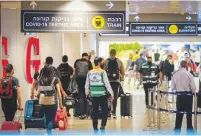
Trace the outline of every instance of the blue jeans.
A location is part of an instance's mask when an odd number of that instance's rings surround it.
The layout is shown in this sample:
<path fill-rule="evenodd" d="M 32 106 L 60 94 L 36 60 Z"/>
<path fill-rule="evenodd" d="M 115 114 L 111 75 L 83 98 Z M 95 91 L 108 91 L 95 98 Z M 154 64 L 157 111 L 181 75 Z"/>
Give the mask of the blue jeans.
<path fill-rule="evenodd" d="M 46 128 L 48 131 L 52 131 L 50 130 L 54 127 L 56 114 L 57 108 L 57 104 L 55 105 L 42 105 L 42 109 L 45 115 L 46 121 Z"/>

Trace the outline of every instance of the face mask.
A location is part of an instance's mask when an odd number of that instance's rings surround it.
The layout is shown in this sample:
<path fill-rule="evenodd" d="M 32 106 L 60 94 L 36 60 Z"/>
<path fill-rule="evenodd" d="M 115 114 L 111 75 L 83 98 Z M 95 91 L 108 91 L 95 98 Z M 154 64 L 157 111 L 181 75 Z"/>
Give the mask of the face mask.
<path fill-rule="evenodd" d="M 147 62 L 149 66 L 150 64 L 151 66 L 152 62 Z"/>

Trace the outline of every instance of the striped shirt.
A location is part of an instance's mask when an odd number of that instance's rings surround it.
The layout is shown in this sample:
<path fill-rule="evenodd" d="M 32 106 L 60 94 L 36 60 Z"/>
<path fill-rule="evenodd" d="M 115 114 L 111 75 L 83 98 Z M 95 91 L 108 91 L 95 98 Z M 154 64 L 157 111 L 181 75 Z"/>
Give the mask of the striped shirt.
<path fill-rule="evenodd" d="M 184 68 L 180 68 L 179 70 L 174 73 L 171 85 L 171 87 L 173 91 L 182 92 L 194 92 L 196 91 L 196 87 L 193 75 Z"/>

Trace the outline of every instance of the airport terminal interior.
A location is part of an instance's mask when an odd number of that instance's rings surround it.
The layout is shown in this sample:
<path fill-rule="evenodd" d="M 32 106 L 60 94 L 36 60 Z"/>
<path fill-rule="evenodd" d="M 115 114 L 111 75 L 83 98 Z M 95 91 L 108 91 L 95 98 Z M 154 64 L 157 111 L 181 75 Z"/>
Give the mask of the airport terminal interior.
<path fill-rule="evenodd" d="M 30 97 L 33 92 L 31 92 L 34 75 L 36 71 L 40 71 L 46 64 L 46 57 L 51 56 L 53 59 L 53 66 L 57 68 L 62 62 L 62 56 L 68 55 L 68 63 L 76 72 L 75 60 L 82 58 L 82 53 L 87 53 L 94 68 L 94 61 L 98 57 L 102 57 L 106 62 L 110 55 L 110 51 L 115 49 L 117 58 L 122 61 L 123 66 L 125 70 L 125 80 L 118 81 L 124 93 L 131 97 L 131 102 L 126 104 L 130 111 L 129 115 L 124 116 L 123 113 L 126 108 L 122 111 L 122 96 L 118 96 L 116 114 L 109 117 L 104 131 L 97 132 L 101 135 L 175 135 L 175 126 L 176 114 L 184 113 L 181 132 L 181 135 L 191 134 L 196 135 L 201 134 L 201 99 L 199 102 L 200 83 L 201 78 L 200 74 L 201 50 L 201 1 L 197 0 L 127 0 L 98 0 L 63 0 L 59 1 L 49 0 L 0 0 L 0 24 L 1 34 L 0 59 L 1 63 L 0 68 L 0 77 L 6 77 L 6 64 L 12 64 L 14 69 L 14 75 L 19 81 L 19 86 L 23 111 L 17 111 L 13 120 L 22 123 L 21 135 L 42 135 L 46 134 L 46 129 L 36 126 L 26 128 L 26 114 L 35 111 L 27 106 L 27 100 L 31 101 Z M 158 66 L 167 59 L 168 55 L 172 56 L 173 73 L 179 71 L 181 60 L 191 61 L 194 67 L 191 70 L 196 87 L 196 93 L 192 94 L 194 96 L 192 112 L 182 112 L 177 110 L 176 103 L 178 94 L 171 87 L 171 81 L 168 82 L 168 86 L 164 89 L 160 83 L 153 89 L 154 103 L 147 105 L 145 103 L 145 93 L 144 88 L 138 79 L 138 73 L 135 69 L 137 59 L 141 56 L 147 61 L 148 58 L 152 58 L 152 62 Z M 80 118 L 75 116 L 75 108 L 71 108 L 69 112 L 71 116 L 67 119 L 67 128 L 64 129 L 56 128 L 52 130 L 52 135 L 95 135 L 93 127 L 91 114 L 84 118 Z M 192 115 L 192 123 L 194 131 L 188 134 L 186 117 L 187 113 Z M 0 125 L 2 128 L 0 132 L 4 132 L 2 126 L 6 124 L 4 112 L 2 110 L 2 106 L 0 103 Z M 2 82 L 0 82 L 0 98 L 2 98 Z M 32 122 L 33 124 L 35 119 L 33 117 Z M 156 53 L 160 55 L 156 58 Z M 132 61 L 130 66 L 128 61 Z M 185 81 L 180 78 L 181 82 Z M 101 122 L 99 119 L 99 126 Z"/>

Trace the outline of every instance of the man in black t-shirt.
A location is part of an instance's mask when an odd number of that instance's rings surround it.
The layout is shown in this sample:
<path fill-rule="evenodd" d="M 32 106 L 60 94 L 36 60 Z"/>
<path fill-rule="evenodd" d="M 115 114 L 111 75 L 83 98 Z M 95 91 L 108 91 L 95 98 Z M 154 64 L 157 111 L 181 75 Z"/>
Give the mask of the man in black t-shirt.
<path fill-rule="evenodd" d="M 67 95 L 70 95 L 69 91 L 68 93 L 68 88 L 71 78 L 71 77 L 73 74 L 73 68 L 67 63 L 68 61 L 68 56 L 64 55 L 62 58 L 62 62 L 64 62 L 58 66 L 57 70 L 59 71 L 60 75 L 60 79 L 62 86 L 64 90 Z M 70 117 L 69 109 L 67 107 L 68 116 Z"/>
<path fill-rule="evenodd" d="M 86 104 L 87 106 L 86 98 L 85 89 L 85 85 L 87 74 L 89 70 L 93 69 L 92 64 L 89 60 L 88 62 L 89 57 L 87 53 L 83 53 L 82 56 L 82 58 L 77 60 L 76 61 L 74 64 L 75 73 L 76 79 L 78 85 L 79 95 L 78 94 L 79 100 L 79 109 L 78 109 L 80 114 L 80 118 L 82 119 L 86 118 L 87 110 Z"/>

